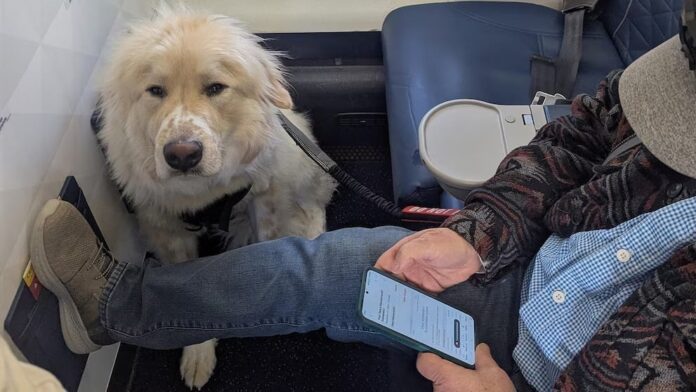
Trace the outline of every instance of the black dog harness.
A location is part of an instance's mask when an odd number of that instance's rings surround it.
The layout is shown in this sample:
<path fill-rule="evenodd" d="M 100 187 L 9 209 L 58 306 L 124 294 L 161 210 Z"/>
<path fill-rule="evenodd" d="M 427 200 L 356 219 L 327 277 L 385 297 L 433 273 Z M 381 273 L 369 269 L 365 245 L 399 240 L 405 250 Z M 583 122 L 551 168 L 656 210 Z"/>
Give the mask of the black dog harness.
<path fill-rule="evenodd" d="M 204 208 L 195 212 L 184 213 L 180 217 L 182 221 L 188 225 L 187 230 L 192 231 L 197 231 L 205 227 L 225 231 L 229 231 L 229 223 L 233 207 L 237 204 L 248 194 L 251 189 L 250 185 L 233 193 L 227 194 Z"/>

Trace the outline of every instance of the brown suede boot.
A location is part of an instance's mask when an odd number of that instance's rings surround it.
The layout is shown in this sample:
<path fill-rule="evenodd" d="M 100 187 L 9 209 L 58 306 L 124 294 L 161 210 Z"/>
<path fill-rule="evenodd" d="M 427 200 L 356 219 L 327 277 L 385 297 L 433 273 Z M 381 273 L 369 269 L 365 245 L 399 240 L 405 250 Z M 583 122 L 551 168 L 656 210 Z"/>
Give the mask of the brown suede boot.
<path fill-rule="evenodd" d="M 117 262 L 98 238 L 82 215 L 72 204 L 53 198 L 47 202 L 39 213 L 34 224 L 30 247 L 31 262 L 40 282 L 58 297 L 62 332 L 67 345 L 71 351 L 81 354 L 92 352 L 103 346 L 114 342 L 100 323 L 99 300 L 107 281 Z"/>

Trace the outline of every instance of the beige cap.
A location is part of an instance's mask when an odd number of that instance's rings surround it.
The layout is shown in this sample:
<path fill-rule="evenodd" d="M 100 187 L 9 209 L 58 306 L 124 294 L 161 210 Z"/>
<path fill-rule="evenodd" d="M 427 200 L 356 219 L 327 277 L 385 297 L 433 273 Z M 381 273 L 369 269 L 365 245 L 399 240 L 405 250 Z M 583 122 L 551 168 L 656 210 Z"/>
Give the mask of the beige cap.
<path fill-rule="evenodd" d="M 619 94 L 624 114 L 636 133 L 648 150 L 664 163 L 679 173 L 696 178 L 696 73 L 689 69 L 689 62 L 682 51 L 679 37 L 675 36 L 639 58 L 624 71 L 619 83 Z"/>

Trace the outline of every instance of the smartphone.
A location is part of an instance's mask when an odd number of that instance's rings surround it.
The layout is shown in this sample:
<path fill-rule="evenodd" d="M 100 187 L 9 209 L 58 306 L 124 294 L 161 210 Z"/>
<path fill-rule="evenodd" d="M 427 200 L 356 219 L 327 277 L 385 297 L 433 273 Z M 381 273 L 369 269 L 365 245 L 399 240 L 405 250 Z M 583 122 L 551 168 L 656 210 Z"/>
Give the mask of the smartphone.
<path fill-rule="evenodd" d="M 446 304 L 429 294 L 382 271 L 369 267 L 364 273 L 359 308 L 360 315 L 366 323 L 390 337 L 418 351 L 432 352 L 450 361 L 471 369 L 475 368 L 475 323 L 471 316 Z"/>

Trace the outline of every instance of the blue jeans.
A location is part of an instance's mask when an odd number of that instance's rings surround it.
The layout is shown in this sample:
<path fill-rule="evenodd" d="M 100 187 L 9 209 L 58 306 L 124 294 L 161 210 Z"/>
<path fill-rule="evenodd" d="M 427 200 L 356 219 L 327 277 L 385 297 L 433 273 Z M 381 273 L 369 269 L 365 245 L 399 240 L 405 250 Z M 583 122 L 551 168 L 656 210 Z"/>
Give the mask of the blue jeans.
<path fill-rule="evenodd" d="M 112 275 L 101 299 L 101 322 L 115 340 L 155 349 L 177 348 L 215 338 L 267 336 L 324 329 L 330 338 L 345 342 L 361 342 L 382 347 L 404 349 L 401 345 L 366 326 L 360 319 L 357 310 L 363 272 L 387 249 L 411 232 L 402 228 L 384 227 L 372 229 L 345 229 L 326 233 L 314 240 L 291 237 L 255 244 L 213 256 L 179 264 L 166 265 L 147 260 L 142 267 L 121 262 Z M 485 287 L 478 287 L 466 282 L 450 289 L 440 295 L 443 300 L 473 316 L 478 326 L 478 340 L 490 344 L 495 358 L 504 369 L 512 371 L 512 350 L 516 344 L 521 272 L 512 271 L 496 283 Z"/>

